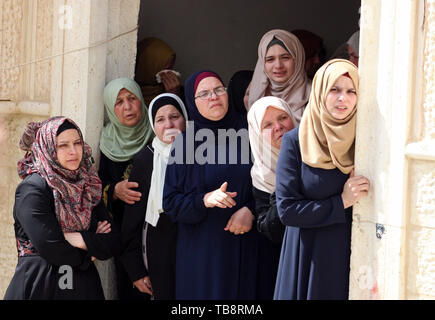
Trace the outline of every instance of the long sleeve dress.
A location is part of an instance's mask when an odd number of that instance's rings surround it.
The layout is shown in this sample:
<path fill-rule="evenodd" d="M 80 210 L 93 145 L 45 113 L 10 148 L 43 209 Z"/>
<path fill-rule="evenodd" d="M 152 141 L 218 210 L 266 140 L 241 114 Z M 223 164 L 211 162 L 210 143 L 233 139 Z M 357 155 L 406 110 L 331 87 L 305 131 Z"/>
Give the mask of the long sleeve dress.
<path fill-rule="evenodd" d="M 166 172 L 163 202 L 164 213 L 170 216 L 178 225 L 176 256 L 176 299 L 255 299 L 257 283 L 258 233 L 254 225 L 250 231 L 242 235 L 235 235 L 224 229 L 233 213 L 246 205 L 254 213 L 254 203 L 252 195 L 252 185 L 250 171 L 252 163 L 241 164 L 241 144 L 249 146 L 249 141 L 247 137 L 237 144 L 237 151 L 229 150 L 229 145 L 225 143 L 219 144 L 218 139 L 208 144 L 208 140 L 201 145 L 207 151 L 203 153 L 214 152 L 215 165 L 208 161 L 203 164 L 184 164 L 176 163 L 168 164 Z M 234 199 L 237 204 L 232 208 L 206 208 L 203 202 L 203 198 L 206 193 L 218 189 L 226 180 L 228 184 L 227 191 L 236 191 L 237 195 Z M 228 157 L 236 153 L 238 158 L 237 164 L 229 164 Z M 224 152 L 227 156 L 226 164 L 219 164 L 218 156 Z M 177 145 L 177 139 L 183 139 L 183 144 L 187 143 L 184 133 L 178 136 L 173 145 Z"/>
<path fill-rule="evenodd" d="M 98 174 L 102 181 L 103 193 L 103 200 L 109 212 L 113 217 L 113 221 L 117 228 L 121 231 L 124 216 L 125 202 L 119 199 L 115 200 L 113 198 L 114 188 L 117 183 L 129 178 L 132 160 L 120 162 L 113 161 L 106 156 L 101 152 Z M 118 298 L 121 300 L 139 300 L 148 299 L 147 295 L 134 288 L 122 261 L 122 259 L 118 256 L 114 257 Z"/>
<path fill-rule="evenodd" d="M 34 299 L 38 300 L 53 299 L 81 299 L 85 300 L 104 299 L 103 291 L 97 269 L 91 260 L 92 256 L 103 261 L 121 252 L 119 234 L 113 226 L 111 232 L 106 234 L 96 234 L 97 222 L 106 220 L 112 222 L 105 208 L 101 201 L 93 210 L 89 230 L 80 232 L 87 247 L 87 251 L 73 247 L 66 241 L 55 214 L 54 198 L 52 190 L 41 176 L 35 173 L 26 177 L 17 187 L 13 215 L 18 254 L 18 261 L 15 272 L 4 298 L 8 300 L 15 300 Z M 72 270 L 72 274 L 68 274 L 68 270 Z"/>
<path fill-rule="evenodd" d="M 271 300 L 273 297 L 279 261 L 282 241 L 285 227 L 279 219 L 275 193 L 270 194 L 254 187 L 252 187 L 253 196 L 255 201 L 256 228 L 260 234 L 259 245 L 259 264 L 258 291 L 257 298 L 261 300 Z"/>
<path fill-rule="evenodd" d="M 298 127 L 283 135 L 281 149 L 277 166 L 276 194 L 278 211 L 280 218 L 286 227 L 282 248 L 274 296 L 276 300 L 297 299 L 348 299 L 350 246 L 352 214 L 351 207 L 345 210 L 342 201 L 341 194 L 348 176 L 337 169 L 327 170 L 308 166 L 302 162 L 298 134 Z"/>
<path fill-rule="evenodd" d="M 153 296 L 155 300 L 170 300 L 175 298 L 175 255 L 176 233 L 176 224 L 172 222 L 169 216 L 161 214 L 155 227 L 144 222 L 147 205 L 153 167 L 153 159 L 154 155 L 152 146 L 147 145 L 132 158 L 132 167 L 129 181 L 136 182 L 140 185 L 137 189 L 142 195 L 141 200 L 132 205 L 125 204 L 124 217 L 121 230 L 121 236 L 124 249 L 121 259 L 132 283 L 135 281 L 149 275 L 153 290 Z M 144 258 L 144 254 L 146 257 L 147 265 L 145 265 Z M 145 242 L 142 236 L 145 235 Z"/>

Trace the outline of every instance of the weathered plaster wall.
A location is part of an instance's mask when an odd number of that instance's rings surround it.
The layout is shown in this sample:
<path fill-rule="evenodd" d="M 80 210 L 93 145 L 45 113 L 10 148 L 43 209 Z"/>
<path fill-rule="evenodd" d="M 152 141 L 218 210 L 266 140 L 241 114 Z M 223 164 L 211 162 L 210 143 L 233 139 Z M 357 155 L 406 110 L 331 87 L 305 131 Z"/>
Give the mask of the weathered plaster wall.
<path fill-rule="evenodd" d="M 137 29 L 137 19 L 139 11 L 139 0 L 0 0 L 0 144 L 0 232 L 0 298 L 3 296 L 15 269 L 17 257 L 13 228 L 12 211 L 16 186 L 19 182 L 16 170 L 16 163 L 24 154 L 18 147 L 18 142 L 27 123 L 31 121 L 42 121 L 50 116 L 63 115 L 71 118 L 78 123 L 84 134 L 85 139 L 93 149 L 93 154 L 97 161 L 99 157 L 98 143 L 103 123 L 104 108 L 102 94 L 105 84 L 110 80 L 120 76 L 133 77 L 136 51 Z M 116 298 L 114 291 L 113 266 L 111 262 L 105 263 L 99 262 L 98 266 L 100 270 L 106 297 L 110 299 Z M 2 132 L 8 135 L 8 139 L 2 142 Z"/>
<path fill-rule="evenodd" d="M 435 299 L 435 0 L 427 0 L 425 5 L 424 37 L 423 84 L 422 102 L 418 107 L 420 112 L 415 114 L 413 124 L 419 129 L 414 131 L 411 138 L 412 144 L 408 152 L 410 160 L 409 169 L 409 187 L 411 191 L 409 199 L 409 224 L 407 248 L 407 266 L 406 291 L 408 299 Z"/>
<path fill-rule="evenodd" d="M 371 181 L 370 195 L 354 206 L 354 220 L 352 232 L 352 247 L 350 285 L 350 299 L 435 299 L 435 234 L 434 228 L 435 206 L 435 163 L 434 114 L 435 74 L 434 69 L 435 1 L 409 0 L 405 1 L 391 0 L 364 0 L 362 4 L 360 73 L 361 79 L 357 130 L 356 173 L 366 175 Z"/>
<path fill-rule="evenodd" d="M 41 121 L 49 115 L 50 85 L 51 62 L 48 60 L 40 61 L 47 53 L 51 53 L 52 41 L 51 34 L 53 15 L 53 2 L 49 0 L 18 0 L 1 0 L 0 5 L 0 119 L 0 125 L 7 139 L 3 139 L 0 149 L 0 254 L 0 297 L 2 297 L 13 274 L 17 259 L 15 240 L 13 230 L 12 208 L 14 201 L 15 188 L 19 181 L 16 169 L 16 163 L 24 155 L 18 147 L 18 143 L 26 124 L 30 121 Z M 38 61 L 32 64 L 26 64 L 27 61 Z"/>

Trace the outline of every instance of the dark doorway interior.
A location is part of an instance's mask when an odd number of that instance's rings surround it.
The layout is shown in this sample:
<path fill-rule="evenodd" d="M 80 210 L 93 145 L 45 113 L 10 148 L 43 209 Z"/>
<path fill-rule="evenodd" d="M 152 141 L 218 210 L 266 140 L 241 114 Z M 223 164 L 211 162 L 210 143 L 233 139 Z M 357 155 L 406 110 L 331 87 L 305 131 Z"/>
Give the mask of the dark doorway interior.
<path fill-rule="evenodd" d="M 212 69 L 219 73 L 226 83 L 235 72 L 244 69 L 254 69 L 257 59 L 257 46 L 263 34 L 271 29 L 279 28 L 290 31 L 296 29 L 305 29 L 313 32 L 323 38 L 328 57 L 359 28 L 358 23 L 360 16 L 358 11 L 361 4 L 361 0 L 330 0 L 326 1 L 316 0 L 263 0 L 259 1 L 245 0 L 223 0 L 219 1 L 187 0 L 180 1 L 166 0 L 153 1 L 147 0 L 141 0 L 138 40 L 151 36 L 160 38 L 166 42 L 175 50 L 177 57 L 174 69 L 181 72 L 183 81 L 192 73 L 201 69 Z"/>

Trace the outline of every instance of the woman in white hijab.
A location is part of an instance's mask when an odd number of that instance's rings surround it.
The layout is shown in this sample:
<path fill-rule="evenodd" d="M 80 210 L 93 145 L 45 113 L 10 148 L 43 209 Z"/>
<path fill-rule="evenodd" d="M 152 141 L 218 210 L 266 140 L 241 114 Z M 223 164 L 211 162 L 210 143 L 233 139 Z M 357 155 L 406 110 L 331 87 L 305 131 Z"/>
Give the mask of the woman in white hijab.
<path fill-rule="evenodd" d="M 277 161 L 281 146 L 281 140 L 284 133 L 294 128 L 299 123 L 295 120 L 290 106 L 282 99 L 272 96 L 269 96 L 258 99 L 252 106 L 248 113 L 249 135 L 251 148 L 254 162 L 251 172 L 253 187 L 253 194 L 255 201 L 257 229 L 265 237 L 261 237 L 259 249 L 261 274 L 260 284 L 262 288 L 263 299 L 272 299 L 275 283 L 282 241 L 285 227 L 280 221 L 277 210 L 275 192 L 276 170 Z"/>
<path fill-rule="evenodd" d="M 125 249 L 121 259 L 133 284 L 139 291 L 147 293 L 157 300 L 167 300 L 174 299 L 175 269 L 175 250 L 176 226 L 167 215 L 162 214 L 162 195 L 164 186 L 166 167 L 172 144 L 177 134 L 185 130 L 187 118 L 187 112 L 181 99 L 174 94 L 164 93 L 153 99 L 149 108 L 149 120 L 156 135 L 151 144 L 144 147 L 133 159 L 132 169 L 129 180 L 139 183 L 139 190 L 142 194 L 140 201 L 125 207 L 123 224 L 121 231 L 122 242 Z"/>

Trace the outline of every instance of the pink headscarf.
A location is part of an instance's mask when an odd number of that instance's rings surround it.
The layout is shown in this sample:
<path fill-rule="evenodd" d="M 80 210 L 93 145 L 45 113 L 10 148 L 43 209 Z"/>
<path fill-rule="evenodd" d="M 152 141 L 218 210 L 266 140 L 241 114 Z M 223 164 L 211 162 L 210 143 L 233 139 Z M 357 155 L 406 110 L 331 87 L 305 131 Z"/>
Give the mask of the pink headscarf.
<path fill-rule="evenodd" d="M 311 82 L 308 78 L 305 71 L 305 55 L 303 46 L 296 36 L 289 32 L 284 30 L 275 29 L 268 32 L 261 39 L 258 49 L 258 58 L 249 90 L 249 108 L 261 97 L 270 95 L 281 98 L 288 103 L 293 112 L 296 121 L 295 126 L 299 123 L 306 105 L 308 101 L 311 89 Z M 274 37 L 283 42 L 289 53 L 293 56 L 295 67 L 293 75 L 284 83 L 278 83 L 270 79 L 267 75 L 264 68 L 267 47 Z"/>
<path fill-rule="evenodd" d="M 82 134 L 78 126 L 71 120 L 64 117 L 53 117 L 41 123 L 35 122 L 29 123 L 20 141 L 20 148 L 27 152 L 24 158 L 18 162 L 18 174 L 23 179 L 27 176 L 33 173 L 38 173 L 45 179 L 53 191 L 56 217 L 61 227 L 63 232 L 71 232 L 87 230 L 90 225 L 92 210 L 99 202 L 101 198 L 102 184 L 92 164 L 91 160 L 92 150 L 83 140 Z M 69 170 L 62 167 L 57 160 L 56 149 L 56 141 L 57 131 L 64 121 L 69 121 L 76 127 L 83 144 L 83 151 L 82 160 L 77 170 Z"/>

